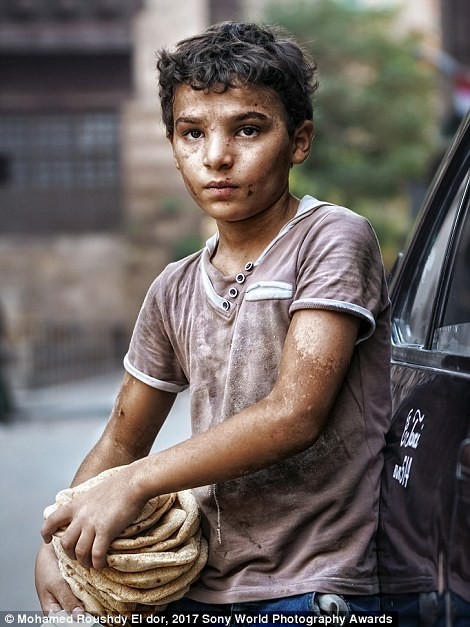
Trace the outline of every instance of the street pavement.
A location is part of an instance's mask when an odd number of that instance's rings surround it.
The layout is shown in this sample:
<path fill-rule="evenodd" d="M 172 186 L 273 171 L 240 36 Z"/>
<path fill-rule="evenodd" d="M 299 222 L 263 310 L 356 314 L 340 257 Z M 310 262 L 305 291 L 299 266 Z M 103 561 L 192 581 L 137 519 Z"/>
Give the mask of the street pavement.
<path fill-rule="evenodd" d="M 34 563 L 36 553 L 41 541 L 40 532 L 43 508 L 53 502 L 57 492 L 69 485 L 80 462 L 100 436 L 113 405 L 123 372 L 116 372 L 72 383 L 34 390 L 17 390 L 15 395 L 18 412 L 11 424 L 0 424 L 0 563 L 0 611 L 33 611 L 39 609 L 34 584 Z M 190 433 L 188 392 L 184 392 L 178 396 L 172 411 L 157 440 L 154 451 L 163 449 L 188 437 Z"/>

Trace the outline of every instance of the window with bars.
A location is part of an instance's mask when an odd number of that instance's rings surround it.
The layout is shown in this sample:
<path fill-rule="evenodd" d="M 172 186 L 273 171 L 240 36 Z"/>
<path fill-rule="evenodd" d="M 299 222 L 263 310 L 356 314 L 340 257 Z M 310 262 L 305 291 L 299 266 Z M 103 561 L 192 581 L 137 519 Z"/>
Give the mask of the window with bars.
<path fill-rule="evenodd" d="M 0 114 L 0 197 L 3 208 L 0 217 L 0 230 L 8 232 L 22 232 L 37 228 L 41 231 L 100 229 L 115 226 L 119 211 L 119 117 L 113 110 L 78 113 Z"/>
<path fill-rule="evenodd" d="M 0 152 L 7 167 L 1 180 L 0 185 L 20 188 L 85 187 L 114 184 L 118 178 L 118 131 L 117 116 L 113 113 L 87 113 L 74 115 L 55 114 L 41 115 L 0 115 Z"/>

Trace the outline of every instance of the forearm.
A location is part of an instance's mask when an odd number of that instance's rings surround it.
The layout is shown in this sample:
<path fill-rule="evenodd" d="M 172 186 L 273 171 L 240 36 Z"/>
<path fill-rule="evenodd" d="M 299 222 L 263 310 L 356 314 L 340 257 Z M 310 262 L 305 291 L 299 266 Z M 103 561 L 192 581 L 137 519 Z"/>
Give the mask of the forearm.
<path fill-rule="evenodd" d="M 74 477 L 71 485 L 74 486 L 84 482 L 88 479 L 97 475 L 104 470 L 118 466 L 130 464 L 144 455 L 138 456 L 129 454 L 126 450 L 112 445 L 110 441 L 105 439 L 101 439 L 86 456 L 80 465 Z"/>
<path fill-rule="evenodd" d="M 257 471 L 279 462 L 300 452 L 311 446 L 318 436 L 324 423 L 323 410 L 319 410 L 317 418 L 311 412 L 295 416 L 295 424 L 287 406 L 282 407 L 277 403 L 267 398 L 209 430 L 162 452 L 148 457 L 134 464 L 134 475 L 142 497 L 147 499 L 157 495 L 234 479 L 249 473 Z"/>

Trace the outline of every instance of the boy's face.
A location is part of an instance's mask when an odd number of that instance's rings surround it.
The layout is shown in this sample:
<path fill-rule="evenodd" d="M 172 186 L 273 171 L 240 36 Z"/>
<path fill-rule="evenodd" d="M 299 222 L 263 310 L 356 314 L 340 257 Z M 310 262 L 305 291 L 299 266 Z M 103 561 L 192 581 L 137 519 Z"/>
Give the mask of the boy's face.
<path fill-rule="evenodd" d="M 209 215 L 218 221 L 234 222 L 250 218 L 273 207 L 288 194 L 288 178 L 291 164 L 300 163 L 308 156 L 312 135 L 312 122 L 306 121 L 298 127 L 292 136 L 288 135 L 283 106 L 276 94 L 267 88 L 255 86 L 242 86 L 221 91 L 213 90 L 208 92 L 193 90 L 189 85 L 181 85 L 176 89 L 173 107 L 175 126 L 171 141 L 176 166 L 180 171 L 189 192 L 197 204 Z"/>

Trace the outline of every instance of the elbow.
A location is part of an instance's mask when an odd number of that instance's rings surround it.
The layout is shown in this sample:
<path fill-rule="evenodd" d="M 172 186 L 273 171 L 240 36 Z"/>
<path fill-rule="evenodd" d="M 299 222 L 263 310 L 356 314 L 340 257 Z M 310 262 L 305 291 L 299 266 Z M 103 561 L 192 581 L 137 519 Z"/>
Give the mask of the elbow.
<path fill-rule="evenodd" d="M 290 433 L 292 433 L 292 448 L 296 450 L 294 454 L 300 453 L 313 446 L 322 433 L 323 421 L 320 426 L 313 412 L 303 417 L 297 417 L 296 424 L 291 426 Z"/>
<path fill-rule="evenodd" d="M 278 426 L 276 430 L 277 435 L 272 435 L 278 440 L 276 448 L 281 451 L 284 458 L 303 452 L 312 446 L 320 436 L 326 423 L 327 415 L 316 408 L 312 407 L 303 408 L 301 411 L 287 408 L 279 412 L 280 407 L 277 404 Z"/>

